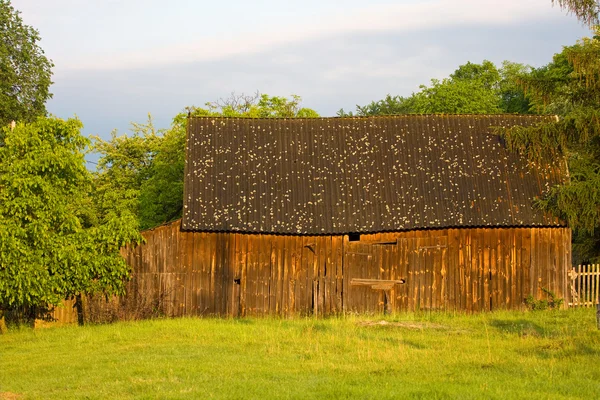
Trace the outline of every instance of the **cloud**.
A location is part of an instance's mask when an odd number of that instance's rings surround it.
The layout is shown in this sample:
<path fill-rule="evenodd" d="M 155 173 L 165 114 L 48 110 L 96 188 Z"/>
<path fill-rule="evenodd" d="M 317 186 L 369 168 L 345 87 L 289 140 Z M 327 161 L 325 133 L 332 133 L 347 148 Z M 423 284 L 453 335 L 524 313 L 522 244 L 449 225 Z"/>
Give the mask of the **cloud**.
<path fill-rule="evenodd" d="M 261 53 L 271 49 L 311 40 L 326 40 L 343 35 L 370 34 L 381 32 L 396 33 L 414 32 L 417 36 L 421 30 L 442 29 L 451 27 L 482 26 L 494 27 L 509 26 L 524 22 L 530 24 L 565 17 L 559 9 L 551 7 L 549 0 L 506 0 L 502 1 L 492 0 L 435 0 L 413 3 L 381 4 L 360 9 L 325 12 L 317 16 L 303 17 L 282 22 L 277 20 L 260 27 L 256 26 L 250 31 L 238 32 L 234 30 L 231 34 L 196 32 L 196 39 L 140 50 L 123 49 L 119 51 L 105 51 L 100 55 L 87 55 L 83 58 L 74 55 L 57 67 L 64 69 L 94 70 L 103 69 L 111 70 L 166 66 L 184 63 L 207 62 L 235 56 Z"/>
<path fill-rule="evenodd" d="M 339 109 L 353 110 L 356 104 L 363 105 L 382 98 L 387 94 L 407 96 L 418 89 L 419 84 L 427 84 L 431 78 L 443 78 L 466 61 L 479 62 L 486 58 L 497 64 L 506 59 L 539 66 L 549 62 L 553 53 L 561 51 L 561 45 L 573 43 L 582 33 L 576 23 L 557 30 L 555 24 L 526 24 L 507 29 L 503 27 L 488 26 L 434 29 L 420 30 L 418 36 L 411 32 L 368 32 L 333 35 L 326 39 L 315 38 L 273 47 L 260 52 L 233 55 L 219 59 L 168 65 L 147 65 L 142 68 L 132 69 L 57 70 L 52 89 L 54 97 L 48 104 L 49 111 L 65 118 L 77 114 L 86 125 L 85 134 L 98 134 L 106 138 L 112 129 L 127 130 L 130 121 L 145 121 L 148 111 L 155 117 L 158 127 L 168 127 L 172 117 L 189 105 L 202 106 L 205 102 L 228 96 L 232 91 L 250 93 L 257 90 L 271 95 L 288 96 L 293 93 L 302 96 L 304 105 L 315 109 L 324 116 L 333 115 Z"/>

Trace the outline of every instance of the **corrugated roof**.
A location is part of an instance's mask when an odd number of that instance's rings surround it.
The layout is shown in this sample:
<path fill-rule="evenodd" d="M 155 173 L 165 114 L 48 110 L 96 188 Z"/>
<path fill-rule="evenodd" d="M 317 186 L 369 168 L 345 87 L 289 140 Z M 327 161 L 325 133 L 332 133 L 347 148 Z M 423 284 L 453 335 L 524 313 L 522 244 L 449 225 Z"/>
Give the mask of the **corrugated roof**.
<path fill-rule="evenodd" d="M 202 117 L 189 119 L 184 203 L 183 230 L 230 231 L 294 234 L 328 234 L 380 232 L 428 228 L 497 226 L 563 226 L 562 222 L 532 207 L 533 199 L 561 180 L 558 166 L 537 167 L 516 154 L 506 151 L 493 127 L 535 124 L 550 117 L 502 115 L 408 115 L 363 118 L 263 119 Z"/>

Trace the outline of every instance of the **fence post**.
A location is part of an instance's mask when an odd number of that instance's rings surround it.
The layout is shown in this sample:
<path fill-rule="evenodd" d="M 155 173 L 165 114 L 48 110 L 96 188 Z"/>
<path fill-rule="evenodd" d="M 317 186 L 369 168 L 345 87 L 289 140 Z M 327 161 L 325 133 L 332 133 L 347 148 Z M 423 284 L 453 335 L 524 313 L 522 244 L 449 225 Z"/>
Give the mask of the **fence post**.
<path fill-rule="evenodd" d="M 600 282 L 600 263 L 599 265 L 595 265 L 595 270 L 597 271 L 597 275 L 595 276 L 596 284 L 596 311 L 597 327 L 600 331 L 600 288 L 599 290 Z"/>

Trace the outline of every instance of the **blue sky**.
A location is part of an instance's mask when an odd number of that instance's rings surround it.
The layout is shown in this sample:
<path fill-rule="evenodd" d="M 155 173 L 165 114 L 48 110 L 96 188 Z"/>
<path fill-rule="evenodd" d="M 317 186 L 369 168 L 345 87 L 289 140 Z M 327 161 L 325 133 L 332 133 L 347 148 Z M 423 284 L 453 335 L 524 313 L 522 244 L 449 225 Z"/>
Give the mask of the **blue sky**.
<path fill-rule="evenodd" d="M 444 78 L 461 64 L 487 59 L 499 64 L 505 59 L 540 66 L 550 61 L 553 54 L 590 32 L 576 20 L 551 4 L 551 0 L 516 0 L 346 1 L 306 0 L 301 2 L 230 0 L 226 2 L 179 0 L 166 1 L 146 0 L 12 0 L 13 7 L 21 11 L 24 21 L 40 31 L 42 47 L 55 64 L 52 90 L 54 97 L 48 104 L 48 111 L 64 118 L 77 115 L 85 124 L 84 133 L 108 137 L 113 128 L 125 133 L 131 121 L 144 122 L 150 112 L 159 128 L 167 128 L 172 117 L 188 105 L 201 105 L 236 92 L 257 92 L 286 96 L 296 93 L 303 98 L 303 105 L 315 109 L 324 116 L 332 116 L 339 108 L 350 110 L 390 94 L 408 95 L 433 78 Z"/>

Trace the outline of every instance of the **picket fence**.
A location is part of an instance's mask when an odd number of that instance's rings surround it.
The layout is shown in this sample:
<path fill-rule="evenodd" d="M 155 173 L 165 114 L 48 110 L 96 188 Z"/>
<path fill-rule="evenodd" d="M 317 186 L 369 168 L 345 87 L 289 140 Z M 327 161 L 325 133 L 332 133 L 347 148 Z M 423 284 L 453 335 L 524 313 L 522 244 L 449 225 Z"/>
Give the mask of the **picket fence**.
<path fill-rule="evenodd" d="M 568 272 L 570 289 L 570 302 L 568 303 L 569 307 L 594 307 L 599 303 L 600 287 L 600 264 L 592 264 L 590 265 L 583 265 L 573 266 L 571 270 Z"/>

